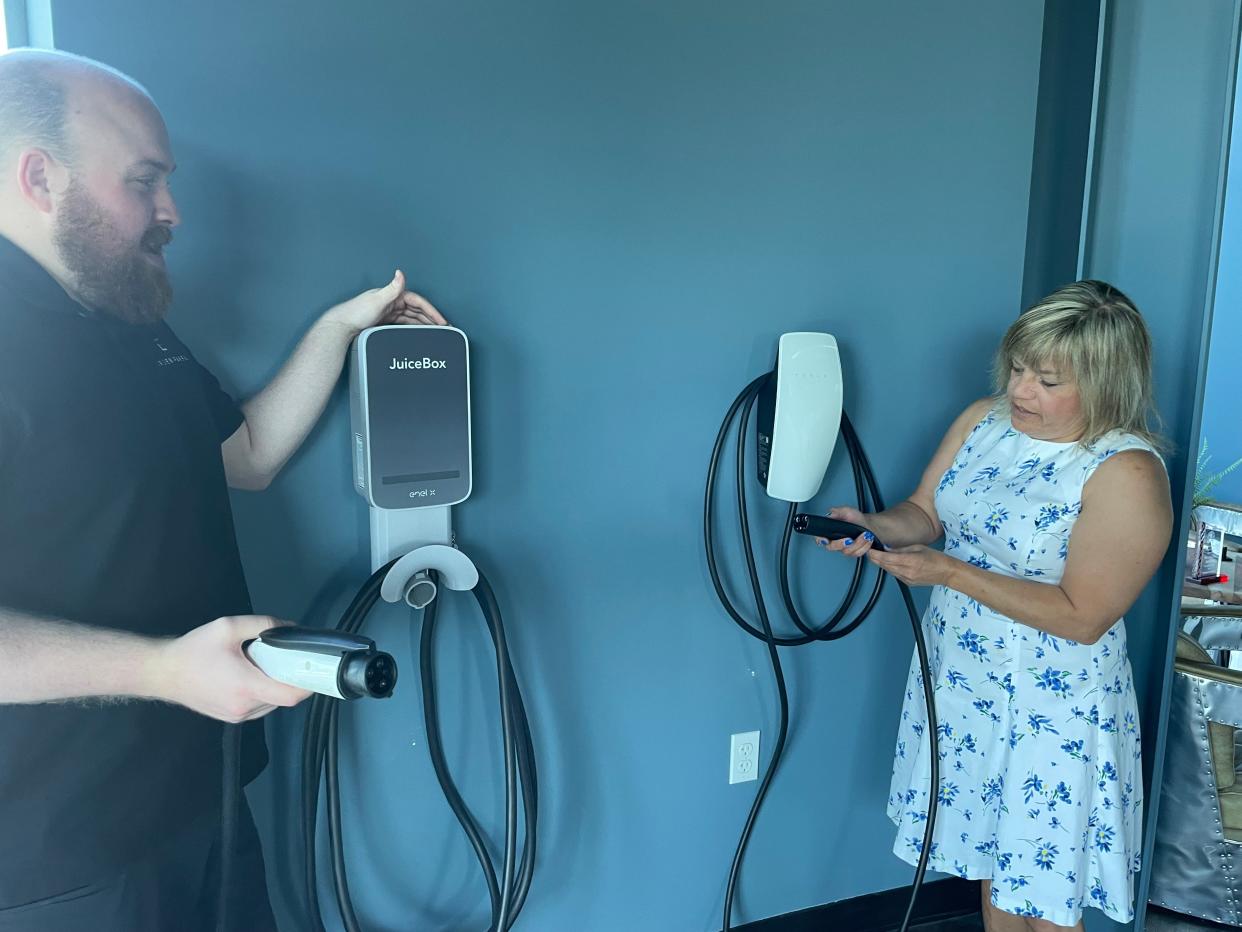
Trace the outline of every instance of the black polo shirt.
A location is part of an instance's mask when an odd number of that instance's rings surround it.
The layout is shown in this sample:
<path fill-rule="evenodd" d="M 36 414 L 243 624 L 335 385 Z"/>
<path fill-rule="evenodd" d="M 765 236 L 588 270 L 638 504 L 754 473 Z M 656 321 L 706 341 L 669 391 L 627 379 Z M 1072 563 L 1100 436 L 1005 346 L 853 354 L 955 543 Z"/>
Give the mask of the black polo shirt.
<path fill-rule="evenodd" d="M 27 253 L 0 237 L 0 608 L 155 636 L 177 636 L 220 616 L 251 613 L 251 606 L 238 551 L 219 444 L 243 423 L 240 410 L 165 324 L 132 325 L 103 314 L 87 314 Z M 220 802 L 222 725 L 171 703 L 133 700 L 127 702 L 0 705 L 0 908 L 115 875 L 150 844 Z M 265 763 L 261 726 L 247 727 L 244 776 L 251 779 Z"/>

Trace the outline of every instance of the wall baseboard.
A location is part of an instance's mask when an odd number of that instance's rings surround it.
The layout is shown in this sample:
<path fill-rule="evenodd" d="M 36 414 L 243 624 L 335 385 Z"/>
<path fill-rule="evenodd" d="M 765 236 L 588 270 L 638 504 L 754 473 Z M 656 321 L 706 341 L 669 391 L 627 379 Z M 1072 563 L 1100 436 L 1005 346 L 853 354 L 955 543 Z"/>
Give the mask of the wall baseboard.
<path fill-rule="evenodd" d="M 844 932 L 891 932 L 899 927 L 908 905 L 909 887 L 902 887 L 797 911 L 735 927 L 735 932 L 823 932 L 829 930 Z M 923 884 L 915 910 L 914 922 L 925 923 L 978 913 L 980 901 L 979 883 L 955 878 L 947 878 Z"/>

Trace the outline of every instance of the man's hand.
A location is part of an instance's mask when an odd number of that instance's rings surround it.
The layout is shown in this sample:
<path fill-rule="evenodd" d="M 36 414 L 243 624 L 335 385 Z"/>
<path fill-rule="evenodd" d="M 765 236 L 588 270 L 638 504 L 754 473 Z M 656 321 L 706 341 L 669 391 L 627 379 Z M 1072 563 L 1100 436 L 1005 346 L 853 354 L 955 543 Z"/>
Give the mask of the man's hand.
<path fill-rule="evenodd" d="M 366 328 L 384 324 L 447 325 L 445 317 L 426 299 L 405 289 L 405 276 L 398 270 L 389 284 L 365 292 L 326 311 L 310 329 L 272 382 L 243 405 L 245 421 L 221 446 L 226 478 L 231 488 L 258 490 L 266 488 L 308 435 L 323 410 L 340 375 L 351 342 Z"/>
<path fill-rule="evenodd" d="M 258 718 L 280 707 L 292 707 L 308 697 L 310 693 L 269 678 L 245 656 L 241 645 L 270 628 L 287 623 L 265 616 L 236 616 L 216 619 L 158 647 L 148 670 L 151 697 L 179 704 L 215 719 L 232 723 Z"/>
<path fill-rule="evenodd" d="M 427 299 L 411 291 L 405 290 L 405 275 L 397 269 L 392 280 L 387 285 L 366 291 L 351 299 L 333 307 L 323 315 L 323 320 L 343 325 L 350 333 L 350 339 L 368 327 L 391 324 L 447 325 L 447 320 Z"/>

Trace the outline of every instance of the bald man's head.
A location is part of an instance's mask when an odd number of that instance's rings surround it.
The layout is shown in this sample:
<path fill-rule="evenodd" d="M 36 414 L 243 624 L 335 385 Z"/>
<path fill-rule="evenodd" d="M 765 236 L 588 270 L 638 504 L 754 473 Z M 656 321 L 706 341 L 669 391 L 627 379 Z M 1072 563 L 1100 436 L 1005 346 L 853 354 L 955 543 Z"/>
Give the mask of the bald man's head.
<path fill-rule="evenodd" d="M 171 291 L 162 254 L 179 219 L 167 182 L 174 166 L 166 127 L 148 92 L 131 79 L 106 65 L 66 53 L 21 49 L 0 56 L 0 231 L 32 254 L 82 305 L 140 323 L 162 318 L 171 300 Z"/>
<path fill-rule="evenodd" d="M 124 74 L 102 63 L 64 52 L 33 49 L 16 49 L 0 55 L 0 175 L 12 169 L 11 156 L 25 147 L 41 147 L 66 164 L 73 164 L 74 141 L 70 126 L 78 98 L 86 94 L 101 92 L 144 99 L 154 109 L 154 104 L 145 88 Z"/>

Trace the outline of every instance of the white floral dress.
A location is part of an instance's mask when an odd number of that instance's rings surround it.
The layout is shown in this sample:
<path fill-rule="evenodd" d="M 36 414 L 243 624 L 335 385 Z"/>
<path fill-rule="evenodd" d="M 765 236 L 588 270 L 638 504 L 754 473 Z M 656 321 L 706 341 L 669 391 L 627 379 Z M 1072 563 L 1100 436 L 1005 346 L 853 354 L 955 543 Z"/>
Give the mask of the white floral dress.
<path fill-rule="evenodd" d="M 992 881 L 992 904 L 1005 911 L 1072 927 L 1088 905 L 1122 923 L 1132 919 L 1133 876 L 1141 864 L 1142 779 L 1137 708 L 1121 619 L 1095 645 L 1052 636 L 997 613 L 956 591 L 937 585 L 922 620 L 933 675 L 940 745 L 939 809 L 930 866 L 964 878 Z M 1124 450 L 1153 448 L 1137 437 L 1115 431 L 1090 446 L 1037 440 L 1014 429 L 1004 405 L 999 405 L 974 428 L 939 483 L 935 503 L 945 531 L 945 553 L 995 573 L 1056 584 L 1061 578 L 1085 483 L 1104 459 Z M 930 773 L 922 678 L 916 655 L 910 666 L 887 813 L 899 827 L 894 852 L 913 865 L 921 853 Z"/>

